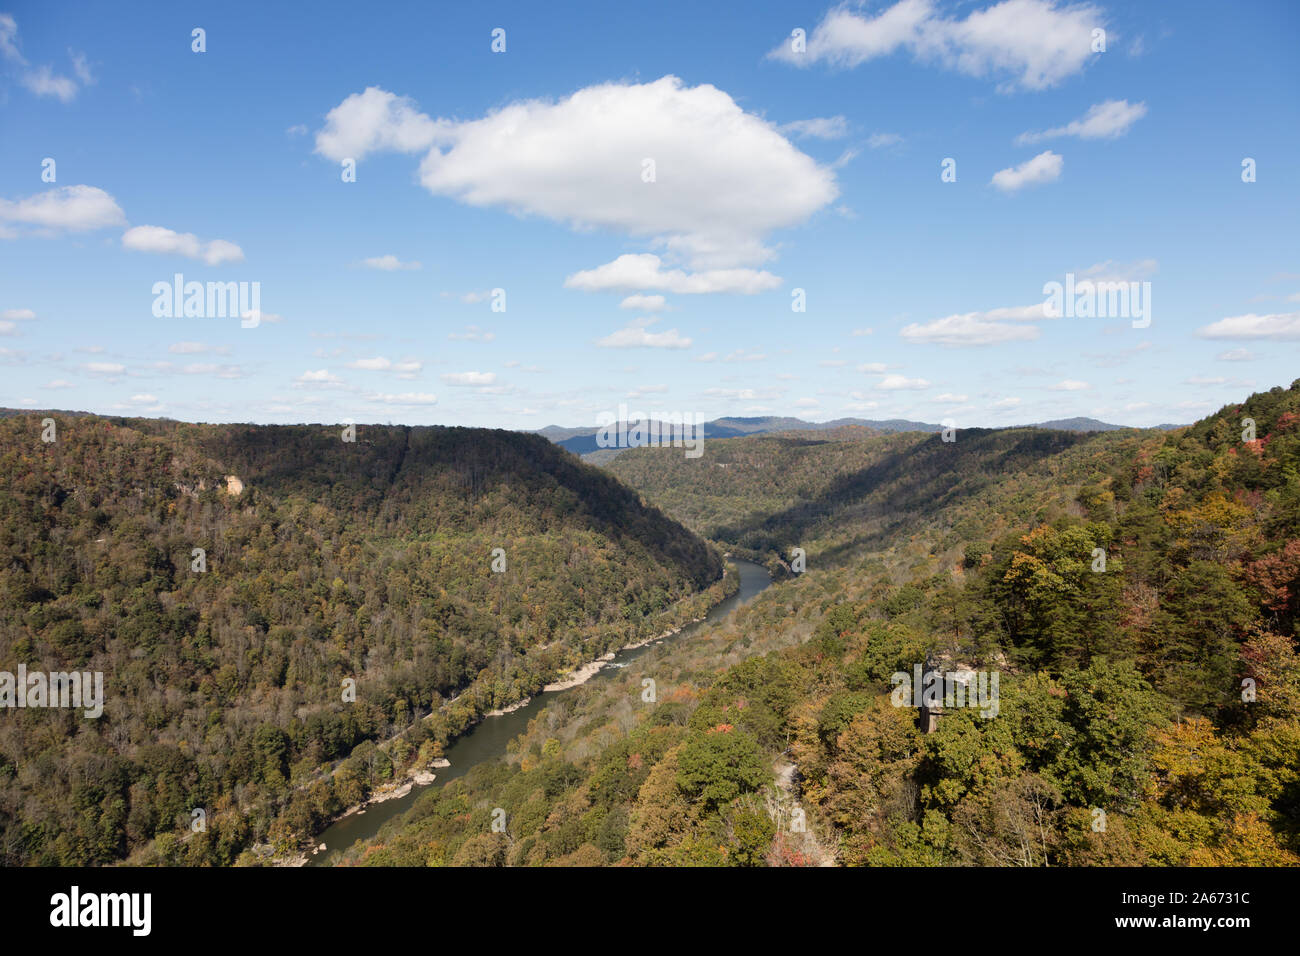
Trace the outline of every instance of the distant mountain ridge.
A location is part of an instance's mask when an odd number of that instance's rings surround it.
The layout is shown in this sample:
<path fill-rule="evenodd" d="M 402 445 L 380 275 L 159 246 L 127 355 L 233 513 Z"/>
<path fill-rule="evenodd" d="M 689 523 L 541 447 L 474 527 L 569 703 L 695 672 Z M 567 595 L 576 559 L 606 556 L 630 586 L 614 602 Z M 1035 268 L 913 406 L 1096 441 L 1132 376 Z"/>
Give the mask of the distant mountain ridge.
<path fill-rule="evenodd" d="M 798 431 L 826 431 L 854 427 L 867 429 L 877 433 L 916 432 L 933 433 L 942 431 L 943 425 L 903 419 L 873 420 L 854 418 L 840 418 L 824 422 L 813 422 L 789 416 L 733 417 L 716 418 L 703 424 L 704 437 L 713 439 L 738 437 L 757 434 Z M 598 428 L 593 426 L 572 428 L 553 425 L 535 431 L 540 435 L 580 456 L 598 454 L 602 464 L 624 449 L 604 449 L 597 444 Z M 1033 427 L 1062 431 L 1087 432 L 1114 431 L 1134 427 L 1104 422 L 1090 417 L 1073 417 L 1014 427 Z M 1163 424 L 1154 426 L 1153 430 L 1170 430 L 1186 426 Z"/>

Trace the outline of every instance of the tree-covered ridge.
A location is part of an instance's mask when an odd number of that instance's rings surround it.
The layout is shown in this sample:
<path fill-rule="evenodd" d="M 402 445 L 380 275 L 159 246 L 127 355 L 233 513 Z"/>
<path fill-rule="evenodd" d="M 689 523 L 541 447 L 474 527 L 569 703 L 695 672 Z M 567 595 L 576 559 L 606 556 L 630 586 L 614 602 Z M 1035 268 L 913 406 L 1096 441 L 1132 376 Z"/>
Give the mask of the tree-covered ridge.
<path fill-rule="evenodd" d="M 782 572 L 777 561 L 788 561 L 792 547 L 802 547 L 818 565 L 840 564 L 862 554 L 887 550 L 927 529 L 941 527 L 957 538 L 973 538 L 993 527 L 1013 527 L 1072 505 L 1061 486 L 1087 476 L 1091 456 L 1118 457 L 1144 443 L 1159 443 L 1158 435 L 1133 431 L 1087 434 L 1029 428 L 1002 429 L 961 429 L 950 443 L 939 434 L 910 433 L 883 435 L 840 430 L 841 441 L 797 435 L 738 438 L 707 442 L 707 454 L 692 469 L 657 448 L 630 449 L 608 466 L 611 472 L 699 533 Z"/>
<path fill-rule="evenodd" d="M 29 709 L 0 712 L 0 850 L 6 863 L 102 863 L 127 857 L 229 864 L 245 846 L 266 841 L 285 851 L 385 780 L 428 763 L 452 737 L 489 710 L 519 700 L 568 668 L 700 614 L 712 596 L 700 593 L 721 575 L 721 560 L 704 543 L 605 474 L 535 436 L 477 429 L 357 426 L 355 442 L 343 442 L 336 426 L 212 426 L 88 416 L 57 420 L 57 442 L 44 443 L 40 414 L 0 419 L 0 670 L 99 670 L 105 674 L 105 710 L 97 721 L 66 710 Z M 193 808 L 207 810 L 208 832 L 188 833 Z M 342 684 L 356 680 L 356 702 L 343 702 Z M 492 571 L 494 548 L 504 549 L 505 571 Z M 244 488 L 229 491 L 226 476 L 235 476 Z M 206 570 L 191 570 L 201 548 Z"/>
<path fill-rule="evenodd" d="M 1114 433 L 1067 445 L 1035 466 L 1051 483 L 1010 473 L 882 538 L 886 551 L 848 550 L 763 593 L 729 625 L 644 663 L 642 670 L 538 714 L 506 763 L 484 767 L 421 800 L 405 822 L 347 859 L 372 864 L 1020 865 L 1300 865 L 1300 387 L 1259 393 L 1184 430 L 1165 435 Z M 892 676 L 928 659 L 1000 672 L 999 714 L 986 720 L 974 709 L 949 709 L 929 735 L 919 732 L 914 708 L 894 706 Z M 658 679 L 658 703 L 638 704 L 642 674 Z M 497 806 L 506 812 L 507 831 L 492 832 L 487 815 Z M 861 540 L 850 520 L 839 540 Z M 806 833 L 791 826 L 798 809 L 806 816 Z M 961 482 L 934 472 L 931 486 Z"/>

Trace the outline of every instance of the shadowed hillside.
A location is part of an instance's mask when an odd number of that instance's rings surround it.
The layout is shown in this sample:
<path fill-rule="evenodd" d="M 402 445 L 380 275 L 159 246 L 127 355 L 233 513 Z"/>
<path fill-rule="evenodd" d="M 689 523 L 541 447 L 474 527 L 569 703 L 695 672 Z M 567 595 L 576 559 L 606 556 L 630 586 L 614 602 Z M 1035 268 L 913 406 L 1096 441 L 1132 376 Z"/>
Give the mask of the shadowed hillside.
<path fill-rule="evenodd" d="M 427 766 L 447 741 L 488 710 L 515 702 L 574 665 L 693 617 L 714 598 L 722 563 L 706 544 L 607 475 L 536 436 L 476 429 L 357 426 L 355 443 L 342 441 L 339 426 L 251 427 L 56 415 L 57 441 L 41 441 L 43 412 L 0 419 L 0 670 L 103 672 L 104 716 L 92 721 L 65 709 L 9 711 L 0 725 L 0 844 L 6 863 L 98 863 L 120 859 L 155 842 L 162 857 L 227 864 L 247 845 L 269 842 L 282 851 L 386 781 Z M 207 808 L 209 831 L 188 835 L 191 809 Z M 355 701 L 343 699 L 344 680 L 355 680 Z"/>

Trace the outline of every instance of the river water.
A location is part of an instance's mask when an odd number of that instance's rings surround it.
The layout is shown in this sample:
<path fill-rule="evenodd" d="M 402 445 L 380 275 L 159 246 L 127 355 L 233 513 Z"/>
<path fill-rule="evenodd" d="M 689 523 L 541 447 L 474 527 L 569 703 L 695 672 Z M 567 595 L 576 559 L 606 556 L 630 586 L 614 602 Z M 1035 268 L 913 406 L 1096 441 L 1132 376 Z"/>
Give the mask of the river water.
<path fill-rule="evenodd" d="M 500 758 L 506 754 L 508 742 L 526 730 L 528 722 L 565 690 L 536 694 L 528 704 L 510 713 L 496 717 L 486 717 L 451 744 L 444 753 L 451 766 L 436 771 L 437 779 L 428 787 L 438 787 L 463 775 L 479 763 Z M 315 837 L 315 844 L 326 843 L 328 851 L 308 858 L 308 866 L 326 865 L 341 851 L 356 841 L 372 839 L 385 823 L 407 811 L 427 788 L 416 786 L 405 796 L 369 806 L 364 811 L 339 820 Z M 737 593 L 714 606 L 702 621 L 686 625 L 677 634 L 638 648 L 618 652 L 591 680 L 598 681 L 646 653 L 660 642 L 684 640 L 701 627 L 720 622 L 739 606 L 746 603 L 773 582 L 764 567 L 746 561 L 731 559 L 739 571 L 740 585 Z"/>

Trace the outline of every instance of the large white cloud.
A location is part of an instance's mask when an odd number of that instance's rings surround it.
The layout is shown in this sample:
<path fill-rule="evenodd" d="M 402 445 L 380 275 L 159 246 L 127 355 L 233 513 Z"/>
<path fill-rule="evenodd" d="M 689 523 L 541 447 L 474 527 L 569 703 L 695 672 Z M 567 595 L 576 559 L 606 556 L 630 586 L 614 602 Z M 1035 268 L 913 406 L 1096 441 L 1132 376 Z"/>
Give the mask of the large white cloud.
<path fill-rule="evenodd" d="M 901 0 L 874 17 L 861 15 L 841 6 L 829 11 L 806 39 L 806 50 L 798 52 L 788 37 L 768 55 L 798 66 L 822 62 L 848 68 L 904 49 L 923 62 L 934 62 L 968 75 L 1009 77 L 1008 85 L 1037 90 L 1050 87 L 1082 70 L 1092 53 L 1092 30 L 1105 25 L 1101 10 L 1089 4 L 1059 5 L 1052 0 L 1008 0 L 969 14 L 964 20 L 943 18 L 933 0 Z"/>
<path fill-rule="evenodd" d="M 16 201 L 0 199 L 0 224 L 9 223 L 53 231 L 82 232 L 123 224 L 126 220 L 125 215 L 113 197 L 102 189 L 86 185 L 73 185 L 49 189 L 44 192 Z"/>
<path fill-rule="evenodd" d="M 336 160 L 384 148 L 414 153 L 430 147 L 420 166 L 420 181 L 428 191 L 476 206 L 499 206 L 521 216 L 536 215 L 580 229 L 607 229 L 645 240 L 696 270 L 725 269 L 760 263 L 773 256 L 766 239 L 772 231 L 801 223 L 838 196 L 834 172 L 797 149 L 772 123 L 744 111 L 728 94 L 710 85 L 690 87 L 673 75 L 645 84 L 609 83 L 583 88 L 565 99 L 520 101 L 468 121 L 434 120 L 417 112 L 411 102 L 375 88 L 347 99 L 330 113 L 325 128 L 317 135 L 317 151 Z M 653 182 L 647 171 L 647 159 L 654 162 Z"/>
<path fill-rule="evenodd" d="M 122 237 L 123 247 L 137 251 L 179 255 L 202 261 L 209 265 L 240 261 L 244 260 L 244 254 L 238 245 L 221 239 L 205 241 L 190 233 L 179 233 L 161 226 L 141 225 L 127 230 Z"/>

